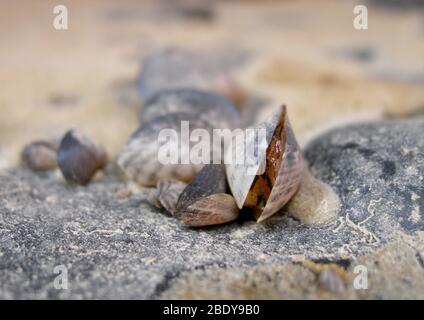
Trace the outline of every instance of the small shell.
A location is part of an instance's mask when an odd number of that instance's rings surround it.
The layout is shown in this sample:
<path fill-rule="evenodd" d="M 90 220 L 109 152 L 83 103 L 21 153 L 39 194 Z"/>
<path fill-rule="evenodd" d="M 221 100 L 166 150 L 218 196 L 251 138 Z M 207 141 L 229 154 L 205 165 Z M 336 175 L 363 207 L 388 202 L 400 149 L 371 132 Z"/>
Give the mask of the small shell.
<path fill-rule="evenodd" d="M 183 182 L 174 180 L 161 180 L 157 185 L 157 189 L 158 201 L 160 205 L 173 215 L 175 214 L 176 208 L 178 201 L 179 197 L 187 186 L 187 184 Z"/>
<path fill-rule="evenodd" d="M 36 141 L 24 147 L 21 154 L 21 158 L 23 165 L 34 171 L 43 171 L 55 169 L 58 166 L 56 158 L 56 154 L 59 146 L 57 142 L 49 141 Z"/>
<path fill-rule="evenodd" d="M 143 102 L 147 101 L 156 94 L 165 90 L 183 88 L 192 88 L 210 91 L 226 97 L 237 105 L 242 105 L 246 99 L 244 92 L 239 88 L 227 73 L 222 66 L 220 67 L 215 63 L 211 62 L 210 55 L 204 56 L 190 52 L 175 48 L 168 48 L 154 53 L 146 57 L 143 64 L 139 79 L 139 90 L 140 96 Z"/>
<path fill-rule="evenodd" d="M 236 220 L 238 216 L 238 209 L 233 197 L 227 193 L 228 189 L 225 174 L 225 169 L 223 165 L 215 164 L 211 164 L 205 166 L 194 178 L 191 184 L 188 185 L 180 196 L 176 209 L 176 215 L 181 221 L 185 225 L 196 227 L 221 224 Z"/>
<path fill-rule="evenodd" d="M 146 199 L 147 202 L 153 206 L 158 208 L 161 209 L 162 207 L 162 206 L 159 201 L 159 196 L 156 188 L 146 188 L 143 193 L 145 195 Z"/>
<path fill-rule="evenodd" d="M 181 128 L 183 120 L 189 122 L 188 134 L 197 129 L 204 129 L 211 133 L 214 129 L 235 128 L 239 126 L 240 118 L 238 111 L 227 99 L 213 94 L 195 90 L 175 90 L 166 91 L 151 99 L 149 103 L 145 105 L 141 112 L 141 126 L 132 136 L 127 144 L 120 153 L 117 161 L 118 165 L 129 179 L 134 181 L 143 186 L 154 186 L 161 180 L 169 179 L 190 182 L 194 175 L 202 168 L 203 164 L 184 163 L 182 159 L 189 158 L 189 152 L 196 142 L 182 136 Z M 178 156 L 178 163 L 163 164 L 158 160 L 159 151 L 166 143 Z M 178 143 L 159 141 L 158 136 L 162 129 L 170 129 L 178 135 Z"/>
<path fill-rule="evenodd" d="M 96 172 L 98 170 L 106 166 L 107 158 L 105 150 L 101 147 L 96 145 L 87 137 L 79 133 L 73 131 L 69 131 L 65 135 L 62 140 L 58 151 L 57 160 L 61 171 L 67 181 L 73 183 L 84 185 L 88 183 Z"/>
<path fill-rule="evenodd" d="M 257 126 L 256 129 L 265 129 L 266 133 L 266 144 L 259 146 L 257 161 L 247 161 L 243 164 L 239 164 L 234 162 L 226 165 L 226 171 L 229 185 L 239 208 L 246 207 L 251 207 L 258 222 L 265 220 L 283 207 L 297 191 L 300 181 L 303 164 L 301 152 L 294 135 L 288 119 L 286 107 L 284 105 L 281 109 L 265 122 Z M 226 151 L 236 153 L 241 151 L 238 149 L 255 142 L 243 140 L 243 146 L 235 145 L 232 150 Z M 265 168 L 264 173 L 260 172 L 260 168 Z M 249 135 L 246 135 L 246 139 L 250 139 Z"/>

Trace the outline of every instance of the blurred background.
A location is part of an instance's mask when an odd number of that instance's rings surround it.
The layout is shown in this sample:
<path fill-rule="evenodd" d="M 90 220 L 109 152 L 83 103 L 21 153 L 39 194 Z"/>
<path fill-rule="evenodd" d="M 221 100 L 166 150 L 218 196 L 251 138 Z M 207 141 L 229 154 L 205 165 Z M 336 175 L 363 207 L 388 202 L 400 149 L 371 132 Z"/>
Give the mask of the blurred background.
<path fill-rule="evenodd" d="M 164 48 L 181 48 L 206 57 L 230 73 L 246 94 L 248 109 L 258 119 L 283 103 L 287 104 L 293 126 L 302 146 L 317 133 L 331 126 L 342 125 L 347 122 L 388 117 L 408 117 L 424 111 L 424 5 L 422 1 L 331 1 L 327 0 L 295 1 L 104 1 L 0 1 L 0 169 L 16 166 L 23 145 L 34 139 L 61 137 L 69 128 L 80 128 L 106 147 L 113 157 L 137 127 L 137 111 L 141 103 L 137 89 L 137 82 L 144 57 Z M 368 7 L 368 30 L 357 30 L 352 26 L 355 16 L 353 9 L 358 3 Z M 53 7 L 59 3 L 68 8 L 68 30 L 55 30 Z"/>

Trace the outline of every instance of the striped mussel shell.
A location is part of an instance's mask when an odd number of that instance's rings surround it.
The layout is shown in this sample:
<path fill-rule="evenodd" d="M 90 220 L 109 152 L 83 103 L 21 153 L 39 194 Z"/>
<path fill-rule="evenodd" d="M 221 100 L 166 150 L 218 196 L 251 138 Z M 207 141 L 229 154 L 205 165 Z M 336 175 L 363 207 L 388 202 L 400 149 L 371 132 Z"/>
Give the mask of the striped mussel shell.
<path fill-rule="evenodd" d="M 229 186 L 239 208 L 246 207 L 252 210 L 258 222 L 264 221 L 282 208 L 289 201 L 299 188 L 303 166 L 302 154 L 291 127 L 287 113 L 287 108 L 283 106 L 267 120 L 252 129 L 257 130 L 263 130 L 266 134 L 262 143 L 252 140 L 257 138 L 247 135 L 242 139 L 241 143 L 235 143 L 230 151 L 231 155 L 241 153 L 244 146 L 256 143 L 258 147 L 254 155 L 255 159 L 246 159 L 241 163 L 234 161 L 226 164 L 226 172 Z M 252 153 L 246 152 L 244 156 L 251 157 Z"/>

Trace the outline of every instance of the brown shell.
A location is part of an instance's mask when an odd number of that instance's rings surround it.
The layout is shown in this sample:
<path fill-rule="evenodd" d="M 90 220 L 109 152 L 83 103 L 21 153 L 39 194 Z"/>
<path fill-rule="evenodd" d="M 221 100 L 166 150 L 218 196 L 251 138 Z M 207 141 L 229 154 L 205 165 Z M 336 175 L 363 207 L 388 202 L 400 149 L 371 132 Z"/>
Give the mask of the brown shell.
<path fill-rule="evenodd" d="M 258 222 L 265 220 L 282 208 L 296 192 L 299 186 L 303 164 L 302 155 L 288 119 L 286 106 L 282 106 L 282 108 L 265 122 L 256 128 L 266 128 L 266 147 L 259 150 L 259 160 L 256 166 L 241 165 L 233 164 L 227 164 L 226 169 L 229 185 L 239 207 L 251 207 Z M 253 175 L 248 173 L 248 170 L 260 170 L 261 166 L 265 166 L 265 173 Z M 238 146 L 235 146 L 236 153 Z"/>
<path fill-rule="evenodd" d="M 34 171 L 40 171 L 51 170 L 57 168 L 58 164 L 57 165 L 56 155 L 59 145 L 57 142 L 51 141 L 43 141 L 35 141 L 24 147 L 21 154 L 21 160 L 23 165 Z"/>
<path fill-rule="evenodd" d="M 233 197 L 228 194 L 220 193 L 218 194 L 214 194 L 201 199 L 184 209 L 179 215 L 181 222 L 186 225 L 194 227 L 199 227 L 211 225 L 216 225 L 226 223 L 238 219 L 238 209 Z"/>
<path fill-rule="evenodd" d="M 65 134 L 60 144 L 57 156 L 58 165 L 63 175 L 68 182 L 83 185 L 87 184 L 98 170 L 104 167 L 107 161 L 107 156 L 105 151 L 102 147 L 95 144 L 87 137 L 77 132 L 71 130 Z"/>
<path fill-rule="evenodd" d="M 210 164 L 205 166 L 194 178 L 192 182 L 185 189 L 179 198 L 176 210 L 176 216 L 180 219 L 183 224 L 196 227 L 220 224 L 235 220 L 238 216 L 238 209 L 233 197 L 227 193 L 228 189 L 225 174 L 225 167 L 221 164 Z"/>

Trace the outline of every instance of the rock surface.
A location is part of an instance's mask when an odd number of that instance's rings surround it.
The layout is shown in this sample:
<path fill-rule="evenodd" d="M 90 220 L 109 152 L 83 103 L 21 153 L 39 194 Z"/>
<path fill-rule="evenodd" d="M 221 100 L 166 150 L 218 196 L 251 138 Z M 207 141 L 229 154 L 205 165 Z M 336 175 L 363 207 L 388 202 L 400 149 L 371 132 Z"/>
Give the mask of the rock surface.
<path fill-rule="evenodd" d="M 424 141 L 423 137 L 424 127 L 424 118 L 413 120 L 398 120 L 375 123 L 353 125 L 332 131 L 312 142 L 305 152 L 313 173 L 334 188 L 341 199 L 343 215 L 342 220 L 346 226 L 350 225 L 363 232 L 367 241 L 376 243 L 389 240 L 398 232 L 412 234 L 416 231 L 424 231 Z"/>
<path fill-rule="evenodd" d="M 337 129 L 320 137 L 307 148 L 306 157 L 315 173 L 335 189 L 341 198 L 342 210 L 336 223 L 318 228 L 308 227 L 283 214 L 277 215 L 265 224 L 259 224 L 247 219 L 219 227 L 200 229 L 191 229 L 181 226 L 176 219 L 149 205 L 143 195 L 124 192 L 126 184 L 112 174 L 85 187 L 72 187 L 66 184 L 57 172 L 45 174 L 34 174 L 26 170 L 18 169 L 0 174 L 0 298 L 295 298 L 339 297 L 350 298 L 391 298 L 396 297 L 423 298 L 424 286 L 424 262 L 422 203 L 424 197 L 422 177 L 424 170 L 424 142 L 420 135 L 424 126 L 424 120 L 401 120 L 372 124 L 366 124 Z M 328 292 L 322 284 L 322 271 L 331 266 L 341 272 L 340 288 L 346 288 L 345 292 Z M 370 273 L 370 290 L 352 290 L 353 268 L 359 263 L 366 265 Z M 54 267 L 63 264 L 68 270 L 69 286 L 67 290 L 56 290 Z"/>
<path fill-rule="evenodd" d="M 385 10 L 381 5 L 369 7 L 371 28 L 366 34 L 352 28 L 352 9 L 358 1 L 298 1 L 214 1 L 212 17 L 205 22 L 205 9 L 179 8 L 175 1 L 128 1 L 117 4 L 110 1 L 72 1 L 72 12 L 83 12 L 72 17 L 69 30 L 54 37 L 51 24 L 52 12 L 45 1 L 26 1 L 24 9 L 0 0 L 0 19 L 8 28 L 0 28 L 4 39 L 8 39 L 7 50 L 0 50 L 0 170 L 18 166 L 20 151 L 30 140 L 59 137 L 69 128 L 82 129 L 105 147 L 113 159 L 136 128 L 140 94 L 144 98 L 159 87 L 195 85 L 225 93 L 229 83 L 221 80 L 222 70 L 246 91 L 248 108 L 255 111 L 246 114 L 245 125 L 257 122 L 262 115 L 283 102 L 287 103 L 296 136 L 302 144 L 324 126 L 343 120 L 375 118 L 384 115 L 398 117 L 423 115 L 424 25 L 416 7 L 409 11 L 404 0 L 389 1 L 403 4 L 401 10 Z M 126 184 L 112 177 L 91 183 L 87 188 L 71 188 L 62 181 L 59 173 L 37 175 L 22 170 L 0 171 L 0 297 L 66 298 L 97 297 L 130 298 L 201 297 L 312 298 L 424 298 L 424 251 L 422 225 L 422 197 L 417 192 L 395 193 L 389 186 L 416 185 L 421 174 L 402 167 L 404 163 L 418 170 L 422 155 L 422 130 L 417 130 L 418 123 L 406 122 L 390 139 L 383 134 L 385 144 L 371 141 L 375 152 L 365 166 L 369 179 L 359 171 L 366 155 L 364 137 L 358 132 L 360 147 L 343 149 L 335 137 L 343 134 L 342 129 L 321 137 L 306 151 L 316 173 L 340 192 L 344 207 L 334 225 L 318 228 L 305 227 L 292 218 L 280 216 L 264 227 L 247 220 L 221 227 L 195 231 L 180 227 L 174 219 L 148 205 L 139 194 L 130 196 Z M 170 45 L 206 58 L 195 58 L 180 69 L 172 69 L 168 80 L 160 66 L 150 65 L 151 83 L 135 80 L 141 59 Z M 364 264 L 368 268 L 369 290 L 352 290 L 352 279 L 342 277 L 346 291 L 334 294 L 318 288 L 319 277 L 323 288 L 335 288 L 333 276 L 319 275 L 333 262 L 353 277 L 356 264 Z M 69 290 L 54 290 L 54 266 L 65 264 L 69 272 Z M 383 172 L 376 156 L 395 162 L 394 180 L 377 177 Z M 414 159 L 397 157 L 405 134 L 407 146 L 421 147 L 411 153 Z M 393 143 L 399 147 L 392 156 L 384 153 Z M 387 195 L 379 202 L 368 205 L 379 193 Z M 359 186 L 363 198 L 346 188 Z M 379 238 L 367 240 L 365 229 Z M 404 172 L 411 180 L 399 182 Z M 375 215 L 366 221 L 368 210 Z M 23 41 L 34 37 L 41 41 Z"/>
<path fill-rule="evenodd" d="M 115 195 L 126 185 L 114 179 L 92 183 L 87 187 L 71 187 L 54 175 L 36 175 L 30 172 L 17 170 L 3 174 L 0 178 L 0 244 L 2 257 L 0 261 L 1 298 L 156 298 L 167 286 L 169 281 L 183 271 L 203 268 L 209 265 L 227 266 L 254 265 L 264 254 L 270 262 L 281 262 L 289 260 L 290 255 L 304 254 L 316 259 L 335 254 L 342 243 L 329 227 L 321 229 L 320 236 L 316 237 L 316 231 L 284 216 L 277 217 L 267 225 L 257 224 L 253 221 L 239 222 L 223 226 L 198 230 L 182 227 L 177 220 L 147 204 L 142 196 L 134 195 L 122 200 Z M 66 265 L 69 271 L 69 290 L 56 290 L 53 286 L 55 275 L 53 271 L 56 265 Z"/>

